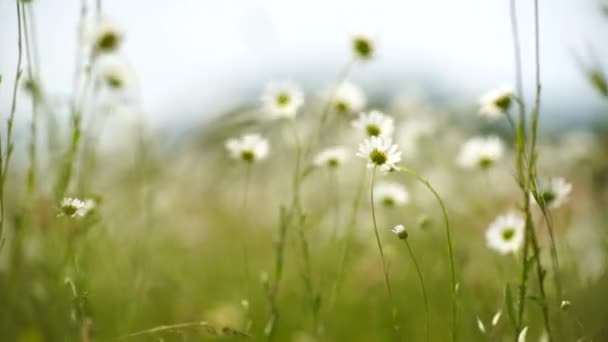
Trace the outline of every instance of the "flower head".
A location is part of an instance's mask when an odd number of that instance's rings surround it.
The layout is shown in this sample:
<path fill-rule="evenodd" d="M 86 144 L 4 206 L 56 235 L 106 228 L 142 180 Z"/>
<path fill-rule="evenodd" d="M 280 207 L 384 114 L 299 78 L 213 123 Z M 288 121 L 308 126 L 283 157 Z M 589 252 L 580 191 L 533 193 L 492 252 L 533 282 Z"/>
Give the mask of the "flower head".
<path fill-rule="evenodd" d="M 512 102 L 513 92 L 512 87 L 508 86 L 503 86 L 499 88 L 488 93 L 482 97 L 479 102 L 480 107 L 479 110 L 479 114 L 488 118 L 493 119 L 499 118 L 502 115 L 509 110 Z"/>
<path fill-rule="evenodd" d="M 564 178 L 559 177 L 555 178 L 545 178 L 537 181 L 537 187 L 536 191 L 538 198 L 537 198 L 532 195 L 533 199 L 542 207 L 551 208 L 556 209 L 568 201 L 568 197 L 572 190 L 572 184 L 567 182 Z"/>
<path fill-rule="evenodd" d="M 516 252 L 522 245 L 524 239 L 525 221 L 521 216 L 515 213 L 508 213 L 508 214 L 500 216 L 493 222 L 490 225 L 486 232 L 486 239 L 488 247 L 503 255 Z"/>
<path fill-rule="evenodd" d="M 337 146 L 328 148 L 318 153 L 313 160 L 313 164 L 319 167 L 335 168 L 344 164 L 349 157 L 349 153 L 347 149 L 343 147 Z"/>
<path fill-rule="evenodd" d="M 494 165 L 496 161 L 502 157 L 504 148 L 502 141 L 497 136 L 492 136 L 488 137 L 476 137 L 469 140 L 462 147 L 457 159 L 458 164 L 463 168 L 472 169 L 477 168 L 486 169 Z"/>
<path fill-rule="evenodd" d="M 405 205 L 409 202 L 410 198 L 409 194 L 404 186 L 398 183 L 390 182 L 380 182 L 374 186 L 374 202 L 379 205 L 387 207 L 393 207 Z"/>
<path fill-rule="evenodd" d="M 403 240 L 408 238 L 408 233 L 407 231 L 403 225 L 397 225 L 390 231 L 392 232 L 398 236 L 399 238 Z"/>
<path fill-rule="evenodd" d="M 262 97 L 263 108 L 274 118 L 292 118 L 296 116 L 298 111 L 304 102 L 304 94 L 297 84 L 289 81 L 282 82 L 273 82 L 267 85 Z"/>
<path fill-rule="evenodd" d="M 82 217 L 86 216 L 94 207 L 95 205 L 94 201 L 90 199 L 80 200 L 82 199 L 74 198 L 67 197 L 62 200 L 60 208 L 61 211 L 59 215 L 62 216 L 66 216 L 71 218 Z"/>
<path fill-rule="evenodd" d="M 266 158 L 269 151 L 269 146 L 268 141 L 258 134 L 245 134 L 240 137 L 227 140 L 225 145 L 230 155 L 234 159 L 239 159 L 249 163 L 257 162 Z"/>
<path fill-rule="evenodd" d="M 373 58 L 375 53 L 375 48 L 373 40 L 369 36 L 362 34 L 357 34 L 352 39 L 352 48 L 354 56 L 359 59 L 364 61 L 369 60 Z"/>
<path fill-rule="evenodd" d="M 386 172 L 390 171 L 396 168 L 396 164 L 401 160 L 401 153 L 399 150 L 397 145 L 393 144 L 391 139 L 387 137 L 378 137 L 374 136 L 364 140 L 359 146 L 357 156 L 368 160 L 367 167 L 370 168 L 379 167 Z"/>
<path fill-rule="evenodd" d="M 101 18 L 94 26 L 91 39 L 92 39 L 92 49 L 95 54 L 106 53 L 110 53 L 119 49 L 123 41 L 124 34 L 121 28 L 111 21 L 106 18 Z"/>
<path fill-rule="evenodd" d="M 394 120 L 390 117 L 383 113 L 377 110 L 373 110 L 367 113 L 361 113 L 358 118 L 352 122 L 353 127 L 357 128 L 359 130 L 369 137 L 388 137 L 392 136 L 394 129 Z"/>
<path fill-rule="evenodd" d="M 356 85 L 347 81 L 340 84 L 336 89 L 331 100 L 331 104 L 335 112 L 342 114 L 348 114 L 358 112 L 363 109 L 366 103 L 366 98 L 364 92 Z"/>
<path fill-rule="evenodd" d="M 132 70 L 123 62 L 115 59 L 108 58 L 100 60 L 96 68 L 95 72 L 100 83 L 109 89 L 116 90 L 122 90 L 130 88 L 135 82 Z"/>

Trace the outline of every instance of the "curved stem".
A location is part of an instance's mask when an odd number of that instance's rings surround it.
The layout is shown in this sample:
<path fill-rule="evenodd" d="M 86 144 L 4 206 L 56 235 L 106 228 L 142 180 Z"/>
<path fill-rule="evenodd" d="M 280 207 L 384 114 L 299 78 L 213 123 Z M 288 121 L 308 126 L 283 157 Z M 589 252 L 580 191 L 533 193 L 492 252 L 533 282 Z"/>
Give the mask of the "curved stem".
<path fill-rule="evenodd" d="M 374 181 L 376 170 L 375 166 L 372 171 L 371 179 L 370 194 L 370 198 L 372 217 L 374 232 L 382 263 L 384 278 L 387 289 L 389 296 L 389 300 L 393 306 L 392 310 L 393 326 L 398 335 L 399 329 L 397 322 L 397 311 L 394 305 L 392 290 L 390 283 L 389 275 L 385 259 L 384 253 L 379 234 L 376 217 L 375 211 L 374 194 Z"/>
<path fill-rule="evenodd" d="M 420 283 L 423 295 L 424 303 L 425 307 L 426 325 L 426 341 L 428 342 L 430 339 L 430 320 L 429 307 L 426 289 L 422 275 L 421 270 L 413 253 L 407 238 L 404 241 L 407 247 L 410 256 L 415 266 Z"/>
<path fill-rule="evenodd" d="M 449 259 L 450 259 L 451 286 L 452 298 L 452 340 L 456 341 L 457 311 L 457 290 L 458 286 L 455 268 L 453 245 L 451 235 L 451 231 L 446 207 L 441 197 L 426 179 L 423 178 L 414 171 L 405 167 L 398 167 L 396 170 L 414 177 L 430 191 L 431 191 L 437 200 L 441 208 L 445 227 L 447 242 Z"/>

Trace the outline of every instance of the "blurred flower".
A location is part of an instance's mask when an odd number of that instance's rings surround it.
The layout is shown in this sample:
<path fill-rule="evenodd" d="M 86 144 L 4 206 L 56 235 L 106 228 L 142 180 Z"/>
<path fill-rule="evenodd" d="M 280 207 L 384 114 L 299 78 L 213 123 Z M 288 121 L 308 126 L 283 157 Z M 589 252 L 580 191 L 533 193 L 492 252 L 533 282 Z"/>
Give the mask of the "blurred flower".
<path fill-rule="evenodd" d="M 357 34 L 352 39 L 352 47 L 355 58 L 366 61 L 371 59 L 374 57 L 375 49 L 373 40 L 368 36 L 364 34 Z"/>
<path fill-rule="evenodd" d="M 513 92 L 512 87 L 508 86 L 504 86 L 492 91 L 481 97 L 479 103 L 480 107 L 479 110 L 479 114 L 488 118 L 493 119 L 499 118 L 503 114 L 510 108 L 512 101 Z"/>
<path fill-rule="evenodd" d="M 560 305 L 560 307 L 563 311 L 567 311 L 571 306 L 571 302 L 567 300 L 563 300 Z"/>
<path fill-rule="evenodd" d="M 504 148 L 501 139 L 495 136 L 488 137 L 474 137 L 467 141 L 462 147 L 457 160 L 458 164 L 463 168 L 472 169 L 477 168 L 486 169 L 492 166 L 498 160 L 502 157 Z"/>
<path fill-rule="evenodd" d="M 289 81 L 285 81 L 281 82 L 273 82 L 269 83 L 264 92 L 262 98 L 263 107 L 273 118 L 294 118 L 297 114 L 297 112 L 304 103 L 304 94 L 298 85 Z"/>
<path fill-rule="evenodd" d="M 407 231 L 403 225 L 396 225 L 391 231 L 399 237 L 399 239 L 407 239 L 408 235 Z"/>
<path fill-rule="evenodd" d="M 383 171 L 387 172 L 393 170 L 401 159 L 401 153 L 399 150 L 397 145 L 393 144 L 390 138 L 377 137 L 373 136 L 366 139 L 359 145 L 359 151 L 357 152 L 357 156 L 368 160 L 367 167 L 372 168 L 379 166 Z"/>
<path fill-rule="evenodd" d="M 522 245 L 524 238 L 525 220 L 520 215 L 513 213 L 508 213 L 508 214 L 500 216 L 493 222 L 490 225 L 486 232 L 486 239 L 488 247 L 503 255 L 511 252 L 513 253 L 517 251 Z"/>
<path fill-rule="evenodd" d="M 119 49 L 122 43 L 124 34 L 121 28 L 113 22 L 106 18 L 101 18 L 95 23 L 91 37 L 93 54 L 108 53 L 112 53 Z"/>
<path fill-rule="evenodd" d="M 532 198 L 542 207 L 551 208 L 555 209 L 563 205 L 568 199 L 568 197 L 572 190 L 572 184 L 568 183 L 564 178 L 558 177 L 554 178 L 545 178 L 537 181 L 536 196 L 532 195 Z"/>
<path fill-rule="evenodd" d="M 65 216 L 73 218 L 78 217 L 84 217 L 93 209 L 95 205 L 93 200 L 87 199 L 83 200 L 76 198 L 67 197 L 62 200 L 60 209 L 61 211 L 59 216 Z"/>
<path fill-rule="evenodd" d="M 363 109 L 366 103 L 366 97 L 363 91 L 356 85 L 350 82 L 346 81 L 338 86 L 335 91 L 331 100 L 331 105 L 336 112 L 340 114 L 347 114 L 359 112 Z"/>
<path fill-rule="evenodd" d="M 319 167 L 335 168 L 345 163 L 349 157 L 349 153 L 347 149 L 341 146 L 337 146 L 328 148 L 318 153 L 313 160 L 313 164 Z"/>
<path fill-rule="evenodd" d="M 377 110 L 373 110 L 367 113 L 360 113 L 359 118 L 352 122 L 353 127 L 359 130 L 369 137 L 389 137 L 393 134 L 394 128 L 394 120 L 390 117 L 383 113 Z"/>
<path fill-rule="evenodd" d="M 100 82 L 108 88 L 114 90 L 122 90 L 130 88 L 135 82 L 132 70 L 124 63 L 115 59 L 103 59 L 96 67 L 96 74 Z"/>
<path fill-rule="evenodd" d="M 227 140 L 225 145 L 232 159 L 240 159 L 246 162 L 251 163 L 265 159 L 267 157 L 269 150 L 269 142 L 259 134 L 245 134 L 240 137 Z"/>
<path fill-rule="evenodd" d="M 403 206 L 408 203 L 410 198 L 409 194 L 403 185 L 398 183 L 390 182 L 378 182 L 374 187 L 374 200 L 377 205 L 381 205 L 387 207 Z"/>

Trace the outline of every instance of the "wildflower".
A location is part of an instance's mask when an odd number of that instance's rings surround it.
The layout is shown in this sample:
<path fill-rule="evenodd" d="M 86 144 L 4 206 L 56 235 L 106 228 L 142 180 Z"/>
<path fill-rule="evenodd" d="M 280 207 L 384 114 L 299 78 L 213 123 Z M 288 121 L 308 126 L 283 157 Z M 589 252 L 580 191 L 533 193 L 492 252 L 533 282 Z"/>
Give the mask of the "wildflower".
<path fill-rule="evenodd" d="M 376 110 L 373 110 L 367 113 L 361 113 L 358 119 L 354 120 L 352 123 L 353 126 L 363 132 L 366 136 L 371 137 L 388 137 L 392 136 L 394 129 L 394 119 L 381 112 Z"/>
<path fill-rule="evenodd" d="M 349 156 L 348 150 L 343 147 L 337 146 L 328 148 L 318 153 L 314 159 L 313 164 L 319 167 L 335 168 L 345 163 Z"/>
<path fill-rule="evenodd" d="M 398 183 L 388 182 L 379 182 L 374 188 L 374 197 L 376 204 L 381 205 L 387 207 L 393 207 L 400 206 L 404 205 L 408 203 L 410 198 L 409 194 L 403 185 Z"/>
<path fill-rule="evenodd" d="M 408 234 L 407 231 L 403 225 L 397 225 L 390 231 L 392 232 L 398 236 L 398 238 L 403 240 L 408 238 Z"/>
<path fill-rule="evenodd" d="M 374 43 L 372 39 L 368 36 L 363 34 L 358 34 L 352 38 L 352 47 L 354 55 L 357 59 L 365 61 L 373 58 L 375 52 Z"/>
<path fill-rule="evenodd" d="M 490 225 L 486 232 L 486 239 L 488 247 L 503 255 L 512 252 L 516 252 L 522 245 L 524 239 L 525 221 L 520 215 L 513 213 L 508 213 L 508 214 L 500 216 L 493 222 Z"/>
<path fill-rule="evenodd" d="M 364 92 L 356 85 L 347 81 L 339 85 L 336 89 L 331 100 L 331 104 L 336 113 L 343 114 L 348 114 L 358 112 L 363 109 L 366 103 L 366 98 Z"/>
<path fill-rule="evenodd" d="M 267 85 L 262 97 L 263 108 L 274 118 L 291 118 L 295 117 L 298 111 L 304 102 L 304 94 L 297 84 L 289 81 L 282 82 L 273 82 Z"/>
<path fill-rule="evenodd" d="M 513 91 L 510 86 L 504 86 L 499 88 L 488 93 L 481 98 L 479 102 L 480 107 L 479 110 L 479 114 L 488 118 L 493 119 L 499 118 L 503 114 L 508 111 L 511 105 L 512 101 Z"/>
<path fill-rule="evenodd" d="M 568 201 L 568 197 L 572 190 L 572 184 L 567 182 L 564 178 L 559 177 L 555 178 L 548 178 L 537 180 L 536 189 L 536 195 L 531 197 L 542 207 L 556 209 Z"/>
<path fill-rule="evenodd" d="M 134 79 L 132 71 L 125 63 L 112 59 L 104 59 L 97 67 L 97 77 L 101 83 L 110 89 L 116 90 L 120 90 L 128 88 L 133 85 Z"/>
<path fill-rule="evenodd" d="M 379 167 L 386 172 L 390 171 L 396 168 L 396 164 L 401 160 L 401 153 L 399 150 L 397 145 L 393 144 L 391 138 L 375 137 L 370 137 L 363 141 L 359 146 L 359 150 L 357 156 L 368 160 L 367 167 L 370 168 Z"/>
<path fill-rule="evenodd" d="M 225 145 L 230 155 L 234 159 L 240 159 L 248 163 L 256 162 L 264 159 L 267 157 L 269 150 L 269 146 L 268 141 L 258 134 L 245 134 L 240 137 L 227 140 Z"/>
<path fill-rule="evenodd" d="M 491 136 L 486 138 L 480 137 L 476 137 L 469 140 L 463 145 L 457 159 L 458 164 L 463 168 L 472 169 L 476 168 L 485 169 L 489 168 L 502 157 L 504 148 L 502 141 L 497 136 Z"/>
<path fill-rule="evenodd" d="M 94 202 L 89 199 L 82 200 L 77 198 L 66 197 L 62 200 L 60 208 L 61 212 L 58 216 L 66 216 L 71 218 L 82 217 L 86 216 L 94 207 Z"/>
<path fill-rule="evenodd" d="M 560 307 L 562 310 L 563 311 L 567 311 L 571 306 L 571 302 L 567 300 L 563 300 L 560 305 Z"/>
<path fill-rule="evenodd" d="M 92 35 L 92 49 L 95 54 L 106 53 L 110 53 L 119 49 L 122 43 L 124 34 L 121 28 L 106 18 L 103 18 L 96 23 Z"/>

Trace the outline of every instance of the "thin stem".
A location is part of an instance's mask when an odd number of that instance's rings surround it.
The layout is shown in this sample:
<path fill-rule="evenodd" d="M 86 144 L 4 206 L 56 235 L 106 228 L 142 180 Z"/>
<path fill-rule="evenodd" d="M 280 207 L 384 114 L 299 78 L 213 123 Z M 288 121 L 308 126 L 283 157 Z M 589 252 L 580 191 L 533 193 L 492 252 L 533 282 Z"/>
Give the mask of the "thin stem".
<path fill-rule="evenodd" d="M 2 248 L 4 239 L 3 232 L 5 217 L 5 190 L 6 180 L 8 175 L 8 171 L 13 150 L 14 147 L 12 139 L 12 134 L 14 118 L 16 110 L 18 88 L 22 72 L 23 39 L 22 38 L 22 7 L 23 5 L 21 1 L 16 1 L 18 32 L 18 53 L 16 71 L 13 89 L 11 109 L 9 117 L 7 121 L 6 148 L 4 155 L 2 155 L 2 147 L 0 143 L 0 250 Z M 5 161 L 3 166 L 1 161 Z"/>
<path fill-rule="evenodd" d="M 381 259 L 383 270 L 385 283 L 389 295 L 389 299 L 392 306 L 391 310 L 391 314 L 393 321 L 393 327 L 396 333 L 399 335 L 399 328 L 397 320 L 397 310 L 394 305 L 394 301 L 387 267 L 383 249 L 378 230 L 375 210 L 374 195 L 374 182 L 376 170 L 375 166 L 372 171 L 371 179 L 370 194 L 370 200 L 374 232 Z"/>
<path fill-rule="evenodd" d="M 455 267 L 453 245 L 451 235 L 451 231 L 446 207 L 441 197 L 428 181 L 420 176 L 414 171 L 405 167 L 399 167 L 397 170 L 414 177 L 430 191 L 431 191 L 441 207 L 445 228 L 447 241 L 448 253 L 450 261 L 451 284 L 452 300 L 452 339 L 454 342 L 457 338 L 457 292 L 458 288 L 457 277 Z"/>
<path fill-rule="evenodd" d="M 410 256 L 415 266 L 420 283 L 423 295 L 424 303 L 425 307 L 426 325 L 426 341 L 428 342 L 430 339 L 430 319 L 428 299 L 426 289 L 423 278 L 421 270 L 415 257 L 412 250 L 407 238 L 404 241 L 407 247 Z"/>
<path fill-rule="evenodd" d="M 28 74 L 28 80 L 30 83 L 30 90 L 32 113 L 32 120 L 30 126 L 30 141 L 28 150 L 30 161 L 30 166 L 27 172 L 26 181 L 26 185 L 28 192 L 30 195 L 34 193 L 36 188 L 37 164 L 38 120 L 38 103 L 40 95 L 39 91 L 40 87 L 37 73 L 34 73 L 34 63 L 31 50 L 33 49 L 31 44 L 27 12 L 24 7 L 23 17 L 24 35 L 26 50 L 26 54 Z"/>
<path fill-rule="evenodd" d="M 330 184 L 330 188 L 334 195 L 332 200 L 333 222 L 332 233 L 330 242 L 336 241 L 337 237 L 338 227 L 340 223 L 340 210 L 339 206 L 340 192 L 339 175 L 337 171 L 332 167 L 329 171 Z"/>
<path fill-rule="evenodd" d="M 248 250 L 247 241 L 246 237 L 242 234 L 238 234 L 241 238 L 242 249 L 245 280 L 245 285 L 247 296 L 248 304 L 251 305 L 252 296 L 250 282 L 251 278 L 251 274 L 249 262 L 249 257 Z M 250 183 L 251 179 L 252 167 L 250 163 L 245 164 L 245 183 L 243 193 L 243 200 L 241 210 L 243 217 L 245 216 L 246 212 Z"/>
<path fill-rule="evenodd" d="M 250 337 L 247 333 L 240 331 L 227 327 L 218 328 L 213 326 L 207 322 L 203 321 L 197 322 L 191 322 L 181 323 L 169 325 L 163 325 L 148 329 L 132 333 L 115 338 L 117 340 L 121 340 L 130 338 L 137 337 L 144 335 L 151 335 L 166 332 L 179 331 L 184 329 L 195 328 L 199 327 L 204 329 L 208 333 L 213 336 L 224 335 L 230 335 L 244 337 Z"/>

